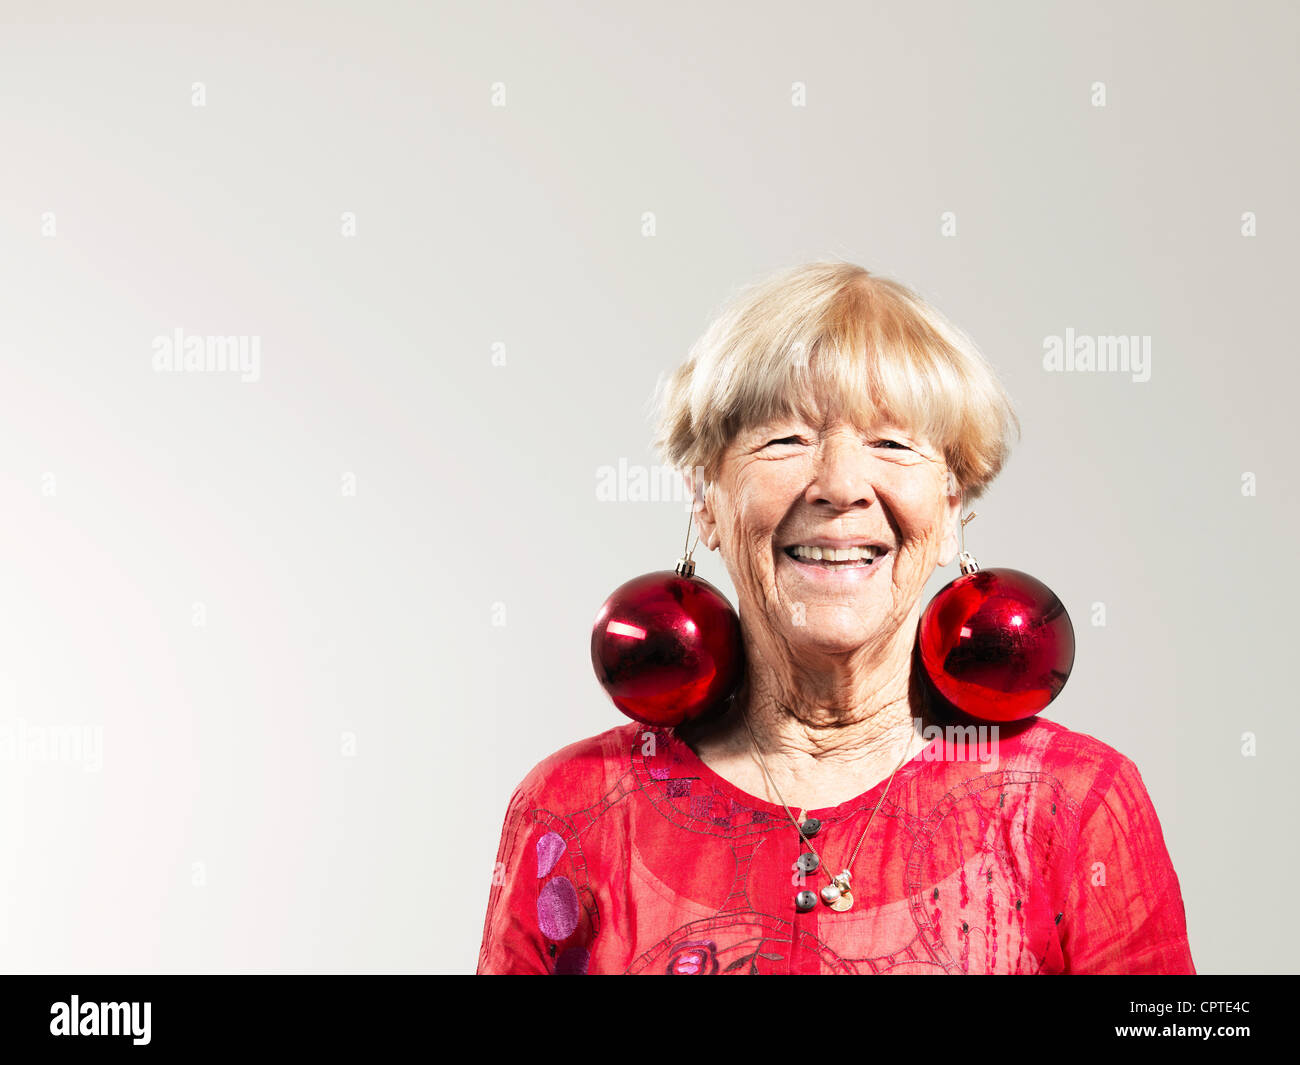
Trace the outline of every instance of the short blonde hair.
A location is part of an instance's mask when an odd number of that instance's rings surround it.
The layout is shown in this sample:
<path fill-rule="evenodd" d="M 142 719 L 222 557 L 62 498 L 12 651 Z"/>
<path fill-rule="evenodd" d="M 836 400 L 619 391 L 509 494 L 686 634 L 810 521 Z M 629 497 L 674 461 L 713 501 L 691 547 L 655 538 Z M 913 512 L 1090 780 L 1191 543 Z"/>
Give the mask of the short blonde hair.
<path fill-rule="evenodd" d="M 860 428 L 879 416 L 922 435 L 941 451 L 966 501 L 977 499 L 1002 468 L 1010 448 L 1011 430 L 1020 428 L 1010 400 L 991 367 L 972 341 L 909 288 L 846 261 L 819 261 L 781 271 L 745 287 L 724 306 L 671 377 L 661 379 L 654 399 L 658 407 L 655 446 L 667 462 L 680 471 L 702 467 L 708 481 L 715 477 L 727 446 L 746 428 L 796 414 L 811 420 L 811 403 L 821 399 L 823 416 L 838 411 Z"/>

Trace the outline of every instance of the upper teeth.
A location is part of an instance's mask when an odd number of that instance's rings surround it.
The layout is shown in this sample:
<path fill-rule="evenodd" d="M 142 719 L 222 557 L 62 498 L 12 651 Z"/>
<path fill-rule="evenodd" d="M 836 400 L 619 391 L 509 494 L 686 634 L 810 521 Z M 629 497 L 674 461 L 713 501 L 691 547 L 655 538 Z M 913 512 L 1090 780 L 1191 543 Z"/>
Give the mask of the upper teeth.
<path fill-rule="evenodd" d="M 789 549 L 794 556 L 814 560 L 846 561 L 851 560 L 874 559 L 880 552 L 878 548 L 869 546 L 840 549 L 813 547 L 801 545 L 796 545 Z"/>

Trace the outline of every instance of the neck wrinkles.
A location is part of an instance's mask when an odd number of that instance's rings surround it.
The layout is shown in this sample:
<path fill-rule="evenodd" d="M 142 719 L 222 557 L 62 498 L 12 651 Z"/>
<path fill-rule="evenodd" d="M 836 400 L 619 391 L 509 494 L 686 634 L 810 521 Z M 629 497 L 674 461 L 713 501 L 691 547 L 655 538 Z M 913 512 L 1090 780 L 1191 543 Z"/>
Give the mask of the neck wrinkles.
<path fill-rule="evenodd" d="M 747 715 L 763 756 L 795 767 L 855 763 L 899 756 L 928 720 L 925 694 L 913 666 L 911 627 L 904 625 L 885 646 L 866 645 L 853 654 L 812 663 L 795 660 L 785 653 L 768 654 L 756 647 L 750 657 L 746 678 L 734 701 L 734 712 Z M 749 730 L 744 728 L 742 738 L 749 744 Z"/>

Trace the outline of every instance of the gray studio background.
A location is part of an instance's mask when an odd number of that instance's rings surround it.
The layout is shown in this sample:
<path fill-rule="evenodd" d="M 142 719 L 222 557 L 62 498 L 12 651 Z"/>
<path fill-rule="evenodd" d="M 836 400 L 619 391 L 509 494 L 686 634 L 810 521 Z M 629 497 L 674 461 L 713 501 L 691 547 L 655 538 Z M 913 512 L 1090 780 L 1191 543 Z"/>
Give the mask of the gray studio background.
<path fill-rule="evenodd" d="M 842 256 L 915 287 L 976 339 L 1016 400 L 1024 437 L 967 533 L 980 562 L 1031 571 L 1061 594 L 1079 635 L 1075 675 L 1048 715 L 1132 756 L 1153 796 L 1183 889 L 1194 961 L 1203 973 L 1294 970 L 1300 934 L 1277 906 L 1298 870 L 1294 836 L 1296 508 L 1294 486 L 1297 11 L 1288 3 L 787 3 L 63 4 L 5 3 L 0 14 L 0 970 L 45 972 L 472 972 L 509 792 L 545 754 L 623 722 L 592 677 L 588 647 L 593 614 L 615 585 L 676 559 L 686 523 L 681 502 L 598 498 L 601 467 L 654 468 L 645 403 L 730 291 L 760 274 L 812 258 Z M 1150 375 L 1045 372 L 1044 339 L 1066 333 L 1150 337 Z M 189 335 L 257 338 L 257 373 L 155 370 L 155 338 Z M 700 573 L 734 595 L 717 554 L 703 554 Z"/>

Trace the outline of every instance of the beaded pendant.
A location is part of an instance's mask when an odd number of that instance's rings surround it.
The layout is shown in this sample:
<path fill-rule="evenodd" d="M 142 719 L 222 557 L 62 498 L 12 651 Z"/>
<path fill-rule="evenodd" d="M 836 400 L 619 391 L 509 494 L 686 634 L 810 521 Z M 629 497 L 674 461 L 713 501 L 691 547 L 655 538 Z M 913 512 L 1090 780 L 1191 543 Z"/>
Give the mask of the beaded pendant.
<path fill-rule="evenodd" d="M 853 906 L 853 899 L 850 882 L 850 874 L 848 870 L 844 870 L 837 876 L 833 878 L 832 883 L 821 890 L 821 897 L 826 904 L 838 912 L 845 912 Z"/>

